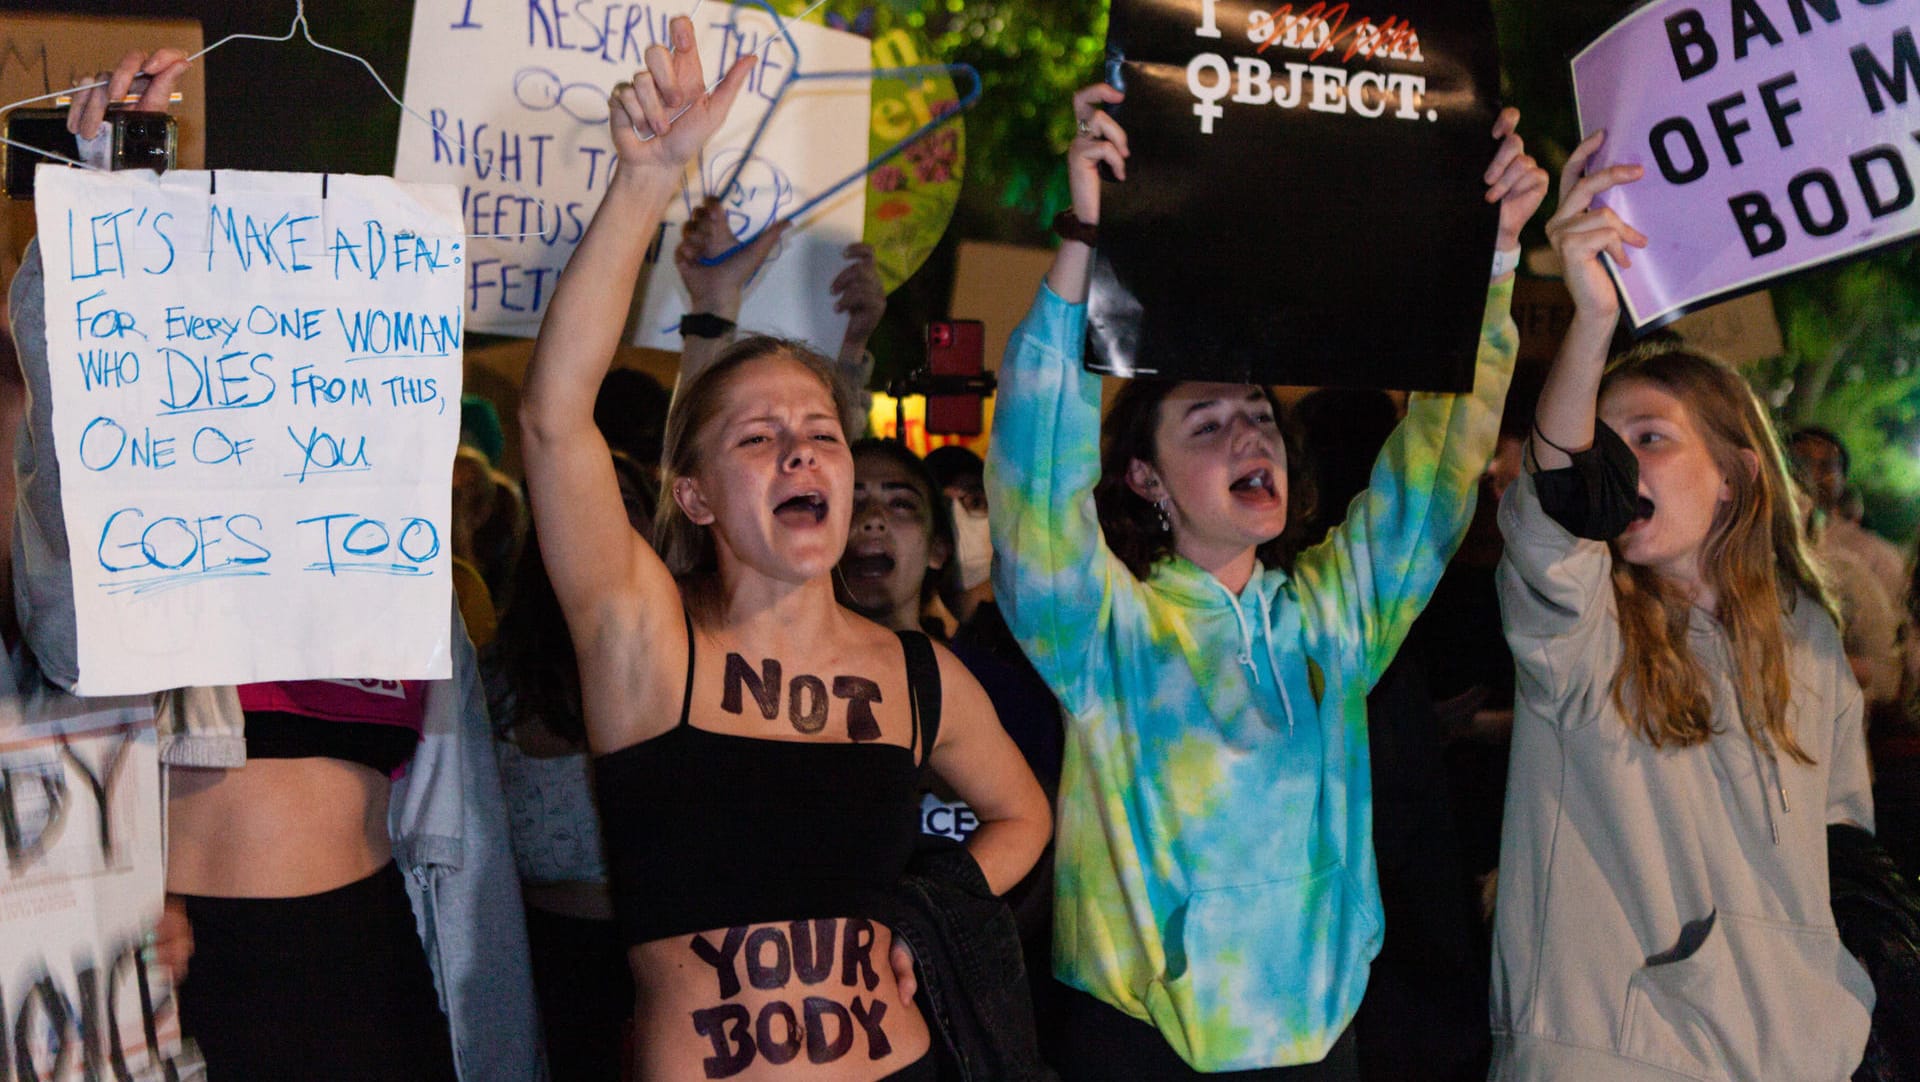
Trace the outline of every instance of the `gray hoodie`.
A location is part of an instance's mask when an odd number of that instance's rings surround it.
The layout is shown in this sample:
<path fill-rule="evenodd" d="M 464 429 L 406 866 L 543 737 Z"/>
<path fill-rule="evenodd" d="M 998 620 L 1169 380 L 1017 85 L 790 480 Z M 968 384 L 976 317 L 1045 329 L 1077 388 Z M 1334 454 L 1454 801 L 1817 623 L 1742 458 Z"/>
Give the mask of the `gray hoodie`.
<path fill-rule="evenodd" d="M 1838 940 L 1830 905 L 1825 827 L 1845 819 L 1873 829 L 1860 694 L 1832 619 L 1805 596 L 1788 617 L 1791 729 L 1816 764 L 1802 766 L 1751 741 L 1737 712 L 1725 636 L 1711 616 L 1696 609 L 1687 642 L 1713 678 L 1715 736 L 1704 745 L 1660 750 L 1631 732 L 1610 699 L 1610 682 L 1623 654 L 1606 544 L 1575 539 L 1543 513 L 1530 476 L 1512 485 L 1499 511 L 1507 548 L 1498 579 L 1506 631 L 1518 668 L 1512 756 L 1502 844 L 1493 972 L 1494 1079 L 1571 1080 L 1677 1079 L 1830 1082 L 1847 1078 L 1862 1057 L 1875 995 L 1869 977 Z"/>

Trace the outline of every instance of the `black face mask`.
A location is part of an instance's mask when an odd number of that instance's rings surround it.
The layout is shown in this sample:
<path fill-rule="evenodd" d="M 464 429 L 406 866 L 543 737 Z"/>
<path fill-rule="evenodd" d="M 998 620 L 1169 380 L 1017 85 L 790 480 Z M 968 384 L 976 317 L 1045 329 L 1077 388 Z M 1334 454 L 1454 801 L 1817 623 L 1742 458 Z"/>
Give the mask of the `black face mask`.
<path fill-rule="evenodd" d="M 1533 479 L 1542 509 L 1564 528 L 1579 538 L 1606 541 L 1618 536 L 1637 516 L 1639 508 L 1637 458 L 1610 427 L 1596 419 L 1593 445 L 1585 451 L 1570 454 L 1572 465 L 1558 469 L 1538 471 Z"/>

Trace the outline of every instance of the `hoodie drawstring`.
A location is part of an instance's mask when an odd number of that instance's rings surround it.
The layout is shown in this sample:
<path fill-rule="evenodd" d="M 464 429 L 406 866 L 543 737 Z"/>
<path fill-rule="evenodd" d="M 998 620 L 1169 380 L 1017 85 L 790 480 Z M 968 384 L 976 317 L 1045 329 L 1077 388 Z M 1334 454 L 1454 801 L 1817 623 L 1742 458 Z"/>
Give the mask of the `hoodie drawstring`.
<path fill-rule="evenodd" d="M 1247 669 L 1251 681 L 1257 688 L 1261 683 L 1257 666 L 1253 657 L 1254 631 L 1238 598 L 1215 579 L 1215 583 L 1225 594 L 1236 617 L 1242 639 L 1241 649 L 1236 658 L 1237 662 Z M 1266 651 L 1269 664 L 1276 675 L 1276 688 L 1287 724 L 1289 735 L 1295 727 L 1295 718 L 1286 688 L 1286 681 L 1280 674 L 1280 667 L 1274 655 L 1272 637 L 1270 633 L 1266 635 Z"/>
<path fill-rule="evenodd" d="M 1770 742 L 1765 749 L 1767 763 L 1772 767 L 1773 783 L 1770 787 L 1761 762 L 1761 739 L 1753 733 L 1747 733 L 1750 753 L 1753 757 L 1756 773 L 1759 777 L 1767 823 L 1773 843 L 1777 846 L 1780 841 L 1780 833 L 1772 810 L 1772 796 L 1775 791 L 1780 796 L 1782 814 L 1792 814 L 1782 771 L 1776 754 Z"/>

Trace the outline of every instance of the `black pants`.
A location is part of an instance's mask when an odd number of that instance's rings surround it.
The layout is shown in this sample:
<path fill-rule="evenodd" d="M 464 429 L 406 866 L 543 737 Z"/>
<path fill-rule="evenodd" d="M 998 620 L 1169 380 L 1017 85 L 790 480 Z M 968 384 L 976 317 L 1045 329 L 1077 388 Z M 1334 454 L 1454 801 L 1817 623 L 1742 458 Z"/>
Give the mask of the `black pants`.
<path fill-rule="evenodd" d="M 618 1082 L 623 1077 L 626 1032 L 634 1007 L 634 987 L 625 941 L 614 922 L 563 916 L 528 905 L 526 911 L 533 977 L 540 1010 L 552 1082 Z"/>
<path fill-rule="evenodd" d="M 197 1042 L 211 1079 L 220 1082 L 451 1082 L 455 1078 L 447 1022 L 440 1009 L 401 873 L 392 862 L 367 878 L 318 895 L 265 899 L 182 896 L 196 946 L 179 993 L 182 1033 Z"/>
<path fill-rule="evenodd" d="M 1251 1082 L 1357 1082 L 1359 1076 L 1353 1029 L 1347 1029 L 1320 1063 L 1209 1074 L 1197 1072 L 1180 1059 L 1153 1026 L 1132 1017 L 1083 992 L 1063 986 L 1064 1023 L 1054 1065 L 1065 1082 L 1121 1082 L 1134 1079 L 1143 1082 L 1177 1082 L 1181 1080 L 1241 1080 Z"/>

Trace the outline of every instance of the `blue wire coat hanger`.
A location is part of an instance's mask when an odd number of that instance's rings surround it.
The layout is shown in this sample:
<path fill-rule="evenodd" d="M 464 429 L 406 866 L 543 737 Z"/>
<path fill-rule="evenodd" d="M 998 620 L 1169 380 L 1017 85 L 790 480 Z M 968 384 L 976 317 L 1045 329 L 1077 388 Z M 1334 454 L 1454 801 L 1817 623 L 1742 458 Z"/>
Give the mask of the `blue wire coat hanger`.
<path fill-rule="evenodd" d="M 718 197 L 724 200 L 737 185 L 740 171 L 750 159 L 789 85 L 804 80 L 852 79 L 945 74 L 951 77 L 965 77 L 971 86 L 959 97 L 957 107 L 923 124 L 857 169 L 750 236 L 741 239 L 720 254 L 698 260 L 702 265 L 713 266 L 722 263 L 747 247 L 766 231 L 783 222 L 793 222 L 853 184 L 864 179 L 918 141 L 969 111 L 981 96 L 981 81 L 977 70 L 965 62 L 884 69 L 796 73 L 784 82 L 771 107 L 764 116 Z"/>
<path fill-rule="evenodd" d="M 978 71 L 966 63 L 919 65 L 900 68 L 802 72 L 799 61 L 801 53 L 786 23 L 767 0 L 751 0 L 751 5 L 764 10 L 773 20 L 777 33 L 786 40 L 794 60 L 737 161 L 733 165 L 716 198 L 724 201 L 739 184 L 740 175 L 755 152 L 791 87 L 804 80 L 868 79 L 937 74 L 966 78 L 971 86 L 960 96 L 957 107 L 926 122 L 857 169 L 799 205 L 784 217 L 774 217 L 767 225 L 717 255 L 699 259 L 703 266 L 716 266 L 735 256 L 776 225 L 793 222 L 905 151 L 909 146 L 970 110 L 981 96 L 982 84 Z M 730 33 L 736 33 L 741 5 L 736 6 L 728 27 Z"/>

